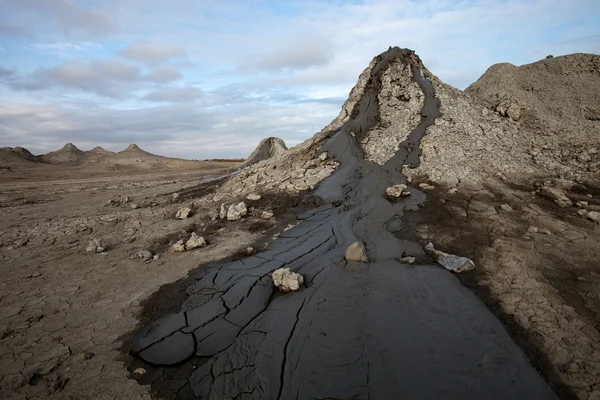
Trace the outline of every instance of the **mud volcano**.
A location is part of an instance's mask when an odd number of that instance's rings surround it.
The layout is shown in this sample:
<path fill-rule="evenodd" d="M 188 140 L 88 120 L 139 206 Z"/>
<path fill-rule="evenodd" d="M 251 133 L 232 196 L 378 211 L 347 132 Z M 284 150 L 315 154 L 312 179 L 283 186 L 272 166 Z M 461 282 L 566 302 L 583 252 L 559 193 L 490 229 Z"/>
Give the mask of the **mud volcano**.
<path fill-rule="evenodd" d="M 405 254 L 416 255 L 418 260 L 425 259 L 420 244 L 396 239 L 393 233 L 401 227 L 404 211 L 417 211 L 426 194 L 410 186 L 411 196 L 390 202 L 384 195 L 387 186 L 407 182 L 401 173 L 402 167 L 417 168 L 420 161 L 419 141 L 439 114 L 440 105 L 432 85 L 422 74 L 420 59 L 407 49 L 392 48 L 375 59 L 363 92 L 342 125 L 324 134 L 320 151 L 341 164 L 332 175 L 321 183 L 314 193 L 324 201 L 324 205 L 298 216 L 301 223 L 283 233 L 263 251 L 244 260 L 228 263 L 208 271 L 186 290 L 188 296 L 179 313 L 167 315 L 145 327 L 134 339 L 132 349 L 144 360 L 157 365 L 173 365 L 194 357 L 205 357 L 205 362 L 190 376 L 190 385 L 198 399 L 349 399 L 444 398 L 553 399 L 555 395 L 511 339 L 501 324 L 472 293 L 463 287 L 451 273 L 434 265 L 407 265 L 397 261 Z M 391 64 L 405 68 L 420 95 L 420 121 L 398 145 L 391 157 L 377 163 L 365 155 L 366 144 L 379 120 L 380 107 L 378 100 L 385 72 Z M 275 292 L 270 273 L 284 266 L 305 276 L 304 287 L 296 292 L 284 294 Z M 361 241 L 367 249 L 368 263 L 344 261 L 344 253 L 350 243 Z"/>

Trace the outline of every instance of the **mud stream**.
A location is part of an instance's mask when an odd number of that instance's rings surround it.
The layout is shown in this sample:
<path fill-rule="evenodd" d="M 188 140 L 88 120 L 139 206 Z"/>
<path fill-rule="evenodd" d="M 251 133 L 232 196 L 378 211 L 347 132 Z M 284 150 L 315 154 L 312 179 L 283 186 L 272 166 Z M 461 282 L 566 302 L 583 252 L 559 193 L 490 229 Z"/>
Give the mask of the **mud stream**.
<path fill-rule="evenodd" d="M 150 324 L 137 334 L 132 347 L 145 361 L 160 365 L 174 365 L 195 356 L 207 357 L 206 362 L 192 373 L 190 383 L 198 399 L 358 399 L 445 398 L 552 399 L 556 396 L 534 369 L 500 323 L 471 292 L 464 288 L 452 274 L 434 265 L 409 266 L 396 261 L 405 254 L 420 255 L 423 249 L 416 243 L 398 240 L 392 233 L 401 227 L 403 212 L 416 209 L 426 196 L 413 187 L 408 198 L 392 203 L 383 196 L 387 186 L 407 181 L 400 171 L 403 165 L 419 166 L 419 141 L 439 114 L 439 104 L 431 84 L 423 77 L 410 51 L 394 48 L 386 52 L 372 71 L 372 77 L 350 120 L 326 142 L 322 149 L 341 163 L 334 174 L 320 185 L 315 194 L 325 200 L 325 205 L 298 216 L 302 223 L 283 233 L 262 252 L 250 258 L 225 264 L 208 272 L 187 289 L 188 296 L 179 313 L 168 315 Z M 425 95 L 421 122 L 410 134 L 394 157 L 383 166 L 366 160 L 356 140 L 377 124 L 379 111 L 376 97 L 381 85 L 380 79 L 388 64 L 397 56 L 412 67 L 414 79 Z M 287 295 L 274 292 L 270 272 L 284 266 L 305 275 L 305 288 Z M 345 262 L 343 251 L 356 240 L 365 244 L 370 263 Z"/>

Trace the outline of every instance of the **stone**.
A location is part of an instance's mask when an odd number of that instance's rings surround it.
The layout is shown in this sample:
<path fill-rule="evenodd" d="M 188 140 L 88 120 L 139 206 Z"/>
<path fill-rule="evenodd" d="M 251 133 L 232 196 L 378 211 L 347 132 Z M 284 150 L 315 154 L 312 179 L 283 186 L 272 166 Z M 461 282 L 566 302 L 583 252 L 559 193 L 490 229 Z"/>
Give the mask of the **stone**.
<path fill-rule="evenodd" d="M 221 204 L 221 205 L 219 213 L 219 219 L 225 219 L 227 214 L 227 205 L 225 204 Z"/>
<path fill-rule="evenodd" d="M 192 213 L 192 211 L 191 209 L 186 207 L 187 208 L 182 208 L 178 210 L 175 216 L 176 219 L 178 219 L 182 220 L 190 217 Z"/>
<path fill-rule="evenodd" d="M 395 198 L 398 198 L 402 196 L 405 196 L 405 192 L 406 193 L 410 194 L 410 192 L 407 192 L 407 185 L 403 184 L 398 184 L 387 188 L 385 192 L 387 196 Z"/>
<path fill-rule="evenodd" d="M 365 249 L 363 245 L 359 242 L 353 242 L 347 249 L 345 253 L 345 260 L 350 261 L 369 262 L 368 258 L 367 258 Z"/>
<path fill-rule="evenodd" d="M 130 198 L 127 196 L 125 196 L 124 201 L 124 203 L 126 203 L 130 202 Z"/>
<path fill-rule="evenodd" d="M 144 368 L 140 367 L 138 368 L 133 371 L 135 374 L 142 375 L 146 373 L 146 370 Z"/>
<path fill-rule="evenodd" d="M 600 222 L 600 212 L 594 211 L 589 211 L 587 214 L 587 219 L 588 219 L 595 222 Z"/>
<path fill-rule="evenodd" d="M 561 189 L 553 187 L 543 186 L 537 192 L 544 197 L 545 197 L 554 201 L 558 206 L 562 208 L 569 207 L 573 205 L 572 201 L 569 199 Z"/>
<path fill-rule="evenodd" d="M 326 151 L 322 153 L 321 153 L 318 158 L 322 161 L 325 161 L 326 160 L 328 156 L 328 152 Z"/>
<path fill-rule="evenodd" d="M 139 207 L 140 206 L 134 203 L 133 203 L 129 206 L 133 209 L 138 209 Z"/>
<path fill-rule="evenodd" d="M 431 190 L 435 189 L 435 186 L 429 184 L 424 182 L 419 184 L 419 188 L 423 190 Z"/>
<path fill-rule="evenodd" d="M 260 215 L 260 219 L 265 220 L 267 220 L 273 217 L 275 215 L 272 212 L 268 211 L 263 211 Z"/>
<path fill-rule="evenodd" d="M 261 195 L 254 193 L 252 193 L 247 196 L 247 200 L 253 201 L 257 201 L 261 199 Z"/>
<path fill-rule="evenodd" d="M 252 247 L 247 247 L 246 250 L 246 255 L 249 256 L 253 255 L 255 252 L 254 248 Z"/>
<path fill-rule="evenodd" d="M 185 252 L 186 250 L 184 240 L 179 240 L 169 248 L 173 252 Z"/>
<path fill-rule="evenodd" d="M 190 238 L 186 241 L 185 246 L 185 250 L 191 250 L 197 248 L 202 247 L 206 245 L 206 241 L 203 237 L 199 236 L 194 232 L 193 231 Z"/>
<path fill-rule="evenodd" d="M 527 232 L 528 234 L 537 233 L 539 232 L 539 228 L 538 228 L 534 226 L 530 226 L 527 230 Z"/>
<path fill-rule="evenodd" d="M 106 249 L 106 245 L 100 239 L 94 238 L 89 241 L 87 246 L 86 248 L 86 252 L 91 253 L 91 252 L 96 253 L 101 253 L 105 251 Z"/>
<path fill-rule="evenodd" d="M 401 263 L 410 264 L 414 264 L 416 260 L 417 259 L 413 256 L 408 256 L 406 257 L 402 257 L 400 260 Z"/>
<path fill-rule="evenodd" d="M 506 115 L 511 119 L 515 121 L 519 120 L 521 116 L 521 112 L 520 108 L 516 103 L 512 103 L 508 108 L 506 111 Z"/>
<path fill-rule="evenodd" d="M 551 231 L 547 229 L 540 229 L 539 232 L 540 233 L 548 235 L 552 234 L 551 233 Z"/>
<path fill-rule="evenodd" d="M 175 202 L 179 199 L 180 195 L 179 193 L 173 193 L 172 196 L 172 201 Z"/>
<path fill-rule="evenodd" d="M 448 190 L 447 193 L 447 194 L 452 195 L 456 193 L 457 193 L 458 189 L 456 188 L 452 188 Z"/>
<path fill-rule="evenodd" d="M 510 205 L 506 204 L 502 204 L 501 206 L 500 204 L 500 209 L 503 211 L 508 212 L 512 212 L 513 210 L 513 209 Z"/>
<path fill-rule="evenodd" d="M 246 216 L 248 211 L 245 202 L 241 202 L 235 205 L 230 205 L 227 209 L 226 219 L 229 221 L 233 221 L 238 220 L 245 216 Z"/>
<path fill-rule="evenodd" d="M 274 286 L 281 292 L 286 293 L 291 291 L 295 291 L 299 290 L 301 286 L 304 282 L 304 277 L 300 274 L 293 272 L 288 268 L 281 268 L 273 271 L 272 276 Z"/>
<path fill-rule="evenodd" d="M 140 250 L 142 251 L 138 251 L 135 255 L 135 257 L 143 260 L 144 261 L 148 261 L 152 259 L 153 258 L 153 254 L 150 251 L 146 250 Z"/>
<path fill-rule="evenodd" d="M 579 201 L 575 203 L 578 208 L 587 208 L 589 205 L 590 204 L 586 201 Z"/>
<path fill-rule="evenodd" d="M 588 213 L 589 212 L 585 209 L 581 209 L 577 211 L 577 214 L 580 216 L 585 217 Z"/>

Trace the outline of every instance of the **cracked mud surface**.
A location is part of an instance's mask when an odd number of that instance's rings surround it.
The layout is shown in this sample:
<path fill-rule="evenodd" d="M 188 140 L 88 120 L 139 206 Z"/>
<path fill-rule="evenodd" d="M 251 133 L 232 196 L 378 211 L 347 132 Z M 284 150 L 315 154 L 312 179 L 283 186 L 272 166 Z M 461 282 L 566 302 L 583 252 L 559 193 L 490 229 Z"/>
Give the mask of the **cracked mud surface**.
<path fill-rule="evenodd" d="M 411 398 L 554 398 L 554 394 L 510 337 L 498 319 L 449 272 L 428 263 L 418 243 L 408 240 L 398 240 L 393 233 L 402 227 L 404 212 L 416 209 L 425 199 L 425 194 L 411 186 L 411 197 L 392 203 L 382 196 L 386 187 L 406 181 L 400 172 L 402 165 L 419 166 L 419 142 L 425 131 L 436 119 L 439 105 L 431 85 L 421 74 L 410 52 L 396 48 L 384 53 L 372 72 L 372 77 L 355 109 L 354 117 L 332 134 L 322 149 L 340 163 L 334 174 L 320 185 L 315 194 L 325 201 L 324 205 L 300 215 L 301 223 L 282 234 L 263 251 L 252 257 L 214 267 L 186 289 L 187 297 L 180 312 L 169 314 L 145 326 L 134 338 L 132 348 L 141 358 L 153 364 L 170 365 L 195 359 L 189 383 L 195 397 L 213 399 L 377 399 L 402 397 Z M 359 138 L 377 123 L 378 109 L 373 97 L 377 95 L 380 72 L 397 56 L 408 65 L 425 98 L 421 112 L 422 119 L 389 161 L 381 165 L 365 160 L 354 136 Z M 282 265 L 305 276 L 305 286 L 300 291 L 286 294 L 274 293 L 270 273 Z M 346 247 L 358 240 L 365 244 L 370 263 L 345 262 L 343 256 Z M 408 266 L 397 261 L 404 254 L 416 255 L 423 265 Z"/>

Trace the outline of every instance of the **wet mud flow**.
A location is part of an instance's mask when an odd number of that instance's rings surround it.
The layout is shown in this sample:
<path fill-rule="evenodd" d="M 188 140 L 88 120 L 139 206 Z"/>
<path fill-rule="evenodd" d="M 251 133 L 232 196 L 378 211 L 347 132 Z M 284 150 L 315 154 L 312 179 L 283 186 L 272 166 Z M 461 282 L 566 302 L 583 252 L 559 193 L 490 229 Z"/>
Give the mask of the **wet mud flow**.
<path fill-rule="evenodd" d="M 197 399 L 383 399 L 444 398 L 455 399 L 553 399 L 555 395 L 512 340 L 502 325 L 471 292 L 464 288 L 450 272 L 433 265 L 406 265 L 397 261 L 405 254 L 422 255 L 423 251 L 417 243 L 397 239 L 392 233 L 401 227 L 403 212 L 416 209 L 426 196 L 413 187 L 410 196 L 394 203 L 383 197 L 386 187 L 407 181 L 400 171 L 403 165 L 418 167 L 420 154 L 419 141 L 439 114 L 439 104 L 432 85 L 422 76 L 413 53 L 408 50 L 394 48 L 382 54 L 360 101 L 356 104 L 352 119 L 330 137 L 321 149 L 340 162 L 338 169 L 314 192 L 327 203 L 297 217 L 303 222 L 283 233 L 263 251 L 252 257 L 229 263 L 208 271 L 186 290 L 188 296 L 179 313 L 167 315 L 145 327 L 134 338 L 132 348 L 144 360 L 157 365 L 175 365 L 197 355 L 208 360 L 191 374 L 190 383 Z M 421 122 L 410 134 L 394 157 L 383 166 L 366 160 L 357 141 L 378 123 L 377 97 L 382 73 L 396 57 L 411 66 L 414 79 L 425 95 Z M 274 291 L 270 272 L 285 266 L 305 276 L 305 287 L 296 292 L 282 294 Z M 345 262 L 345 249 L 356 240 L 365 244 L 369 263 Z"/>

